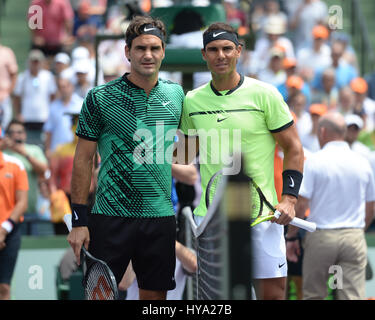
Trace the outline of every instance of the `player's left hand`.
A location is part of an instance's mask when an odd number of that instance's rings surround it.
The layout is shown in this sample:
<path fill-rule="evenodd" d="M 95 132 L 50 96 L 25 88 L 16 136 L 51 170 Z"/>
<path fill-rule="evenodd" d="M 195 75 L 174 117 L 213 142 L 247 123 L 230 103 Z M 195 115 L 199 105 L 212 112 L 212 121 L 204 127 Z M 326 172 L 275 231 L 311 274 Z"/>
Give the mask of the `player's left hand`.
<path fill-rule="evenodd" d="M 275 207 L 281 214 L 279 218 L 278 219 L 274 218 L 270 222 L 275 222 L 282 225 L 286 225 L 290 223 L 295 216 L 295 206 L 297 202 L 297 198 L 293 196 L 289 195 L 283 195 L 281 200 L 280 203 L 275 206 Z"/>

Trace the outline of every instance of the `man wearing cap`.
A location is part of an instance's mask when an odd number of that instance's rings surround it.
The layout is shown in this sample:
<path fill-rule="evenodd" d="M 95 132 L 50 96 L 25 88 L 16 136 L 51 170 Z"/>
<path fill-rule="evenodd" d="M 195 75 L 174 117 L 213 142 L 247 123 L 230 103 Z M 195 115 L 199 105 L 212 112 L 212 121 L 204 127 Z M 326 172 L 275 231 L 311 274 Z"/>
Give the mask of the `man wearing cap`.
<path fill-rule="evenodd" d="M 55 99 L 57 88 L 53 74 L 48 70 L 43 69 L 43 64 L 45 60 L 44 54 L 39 50 L 34 49 L 30 51 L 28 58 L 28 69 L 21 73 L 17 80 L 16 86 L 14 90 L 13 112 L 14 118 L 24 122 L 27 133 L 29 143 L 37 144 L 41 144 L 42 140 L 41 136 L 43 124 L 48 118 L 50 107 L 50 103 Z"/>
<path fill-rule="evenodd" d="M 258 74 L 258 79 L 265 82 L 273 85 L 276 87 L 280 85 L 286 81 L 286 75 L 285 71 L 283 67 L 283 61 L 285 54 L 285 48 L 278 46 L 276 46 L 271 49 L 270 56 L 270 60 L 267 68 L 262 70 Z"/>
<path fill-rule="evenodd" d="M 328 112 L 326 111 L 328 110 L 326 105 L 322 104 L 313 104 L 309 107 L 309 111 L 311 119 L 311 131 L 301 136 L 301 140 L 303 147 L 310 151 L 310 152 L 314 152 L 319 151 L 320 147 L 317 134 L 318 132 L 318 122 L 321 116 Z"/>
<path fill-rule="evenodd" d="M 304 167 L 304 178 L 302 183 L 296 208 L 296 216 L 303 217 L 307 208 L 311 208 L 307 220 L 316 223 L 318 229 L 312 233 L 306 233 L 304 238 L 303 274 L 303 299 L 310 300 L 324 300 L 327 295 L 327 281 L 332 289 L 333 281 L 328 281 L 330 275 L 334 274 L 334 285 L 336 289 L 336 299 L 345 300 L 365 299 L 365 274 L 367 246 L 364 232 L 372 222 L 374 215 L 375 193 L 375 184 L 374 175 L 368 160 L 350 149 L 348 144 L 344 139 L 348 127 L 342 114 L 330 112 L 320 118 L 318 125 L 318 138 L 321 149 L 307 158 Z M 286 237 L 294 240 L 287 242 L 287 253 L 289 261 L 296 261 L 300 252 L 300 247 L 297 235 L 298 229 L 290 225 Z"/>
<path fill-rule="evenodd" d="M 331 65 L 331 50 L 328 44 L 326 43 L 329 37 L 329 33 L 328 28 L 322 25 L 317 25 L 313 28 L 312 33 L 313 39 L 312 46 L 304 47 L 297 51 L 298 70 L 301 75 L 303 75 L 304 79 L 309 82 L 313 79 L 315 71 L 318 65 L 321 68 L 325 68 Z"/>
<path fill-rule="evenodd" d="M 136 16 L 128 27 L 125 35 L 126 41 L 125 54 L 130 63 L 130 72 L 115 80 L 90 90 L 83 104 L 76 133 L 79 137 L 74 161 L 71 187 L 72 213 L 72 230 L 68 238 L 79 264 L 81 246 L 85 245 L 94 256 L 107 262 L 119 283 L 130 261 L 137 276 L 140 299 L 165 299 L 167 291 L 175 288 L 174 272 L 176 260 L 175 253 L 176 223 L 171 198 L 171 168 L 174 137 L 179 123 L 184 95 L 182 87 L 177 84 L 158 78 L 159 69 L 165 54 L 166 27 L 160 20 L 145 16 Z M 101 165 L 98 176 L 98 186 L 95 203 L 91 213 L 87 212 L 87 201 L 94 155 L 98 147 L 101 160 Z"/>
<path fill-rule="evenodd" d="M 191 151 L 190 146 L 199 146 L 201 182 L 203 192 L 200 203 L 193 213 L 198 223 L 207 213 L 205 198 L 205 191 L 209 180 L 218 171 L 224 167 L 233 152 L 241 152 L 245 158 L 245 172 L 252 177 L 282 214 L 276 223 L 262 223 L 252 228 L 254 247 L 258 248 L 253 255 L 254 272 L 252 276 L 256 279 L 257 299 L 284 299 L 287 272 L 285 252 L 285 241 L 283 235 L 283 226 L 289 223 L 294 216 L 294 204 L 296 203 L 299 186 L 302 179 L 303 153 L 294 122 L 288 107 L 279 93 L 272 85 L 239 74 L 235 68 L 242 50 L 237 34 L 232 27 L 224 23 L 214 23 L 207 28 L 203 35 L 203 44 L 202 55 L 212 75 L 212 81 L 188 93 L 185 99 L 180 125 L 180 129 L 185 139 L 181 136 L 180 142 L 188 141 L 185 145 L 186 151 L 181 147 L 185 144 L 178 145 L 176 156 L 179 161 L 188 162 L 193 160 L 198 150 Z M 279 204 L 274 183 L 274 156 L 276 141 L 284 151 L 283 194 Z M 266 233 L 275 235 L 274 241 L 265 247 L 263 240 L 267 241 Z M 238 136 L 228 143 L 221 139 L 225 134 Z M 207 139 L 207 132 L 214 134 L 217 139 Z M 216 161 L 216 153 L 221 155 L 220 161 Z M 270 245 L 273 255 L 268 255 Z M 291 187 L 290 178 L 295 182 Z M 179 157 L 182 153 L 186 157 Z"/>
<path fill-rule="evenodd" d="M 4 133 L 0 126 L 0 300 L 10 300 L 10 286 L 21 242 L 21 234 L 20 223 L 23 219 L 23 215 L 27 207 L 27 203 L 28 183 L 26 171 L 21 161 L 2 152 L 5 147 Z"/>
<path fill-rule="evenodd" d="M 369 159 L 370 153 L 370 149 L 365 145 L 359 141 L 358 142 L 358 137 L 360 132 L 363 128 L 364 123 L 361 117 L 355 114 L 347 114 L 345 117 L 345 121 L 347 126 L 347 130 L 345 138 L 345 140 L 349 145 L 352 150 L 360 154 Z"/>
<path fill-rule="evenodd" d="M 71 124 L 70 117 L 65 115 L 66 109 L 74 109 L 80 111 L 83 99 L 74 92 L 74 87 L 71 81 L 72 79 L 60 77 L 57 82 L 60 96 L 51 103 L 50 107 L 50 111 L 47 119 L 43 126 L 43 131 L 45 135 L 44 147 L 47 158 L 49 158 L 59 144 L 70 142 L 72 141 L 74 137 L 71 131 Z"/>
<path fill-rule="evenodd" d="M 375 101 L 367 96 L 368 89 L 368 85 L 365 79 L 361 77 L 358 77 L 353 79 L 350 83 L 350 88 L 353 90 L 355 98 L 354 107 L 354 112 L 359 115 L 363 116 L 364 120 L 364 126 L 365 131 L 369 132 L 375 129 Z"/>
<path fill-rule="evenodd" d="M 287 31 L 286 25 L 284 20 L 277 16 L 270 16 L 267 20 L 264 29 L 266 36 L 258 39 L 255 43 L 254 51 L 251 58 L 250 73 L 255 74 L 266 67 L 270 59 L 270 49 L 277 45 L 283 47 L 285 51 L 285 57 L 291 58 L 295 58 L 294 48 L 292 42 L 288 38 L 282 35 Z"/>

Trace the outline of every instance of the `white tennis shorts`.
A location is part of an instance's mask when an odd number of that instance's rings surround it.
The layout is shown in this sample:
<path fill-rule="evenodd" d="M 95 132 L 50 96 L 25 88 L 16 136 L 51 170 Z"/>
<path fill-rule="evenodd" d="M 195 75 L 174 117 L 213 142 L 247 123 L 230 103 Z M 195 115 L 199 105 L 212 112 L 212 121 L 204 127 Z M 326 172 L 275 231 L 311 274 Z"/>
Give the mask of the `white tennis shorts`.
<path fill-rule="evenodd" d="M 286 249 L 284 235 L 284 226 L 267 221 L 259 224 L 251 228 L 252 248 L 252 265 L 253 269 L 252 272 L 254 279 L 262 279 L 283 277 L 287 277 L 287 270 Z"/>

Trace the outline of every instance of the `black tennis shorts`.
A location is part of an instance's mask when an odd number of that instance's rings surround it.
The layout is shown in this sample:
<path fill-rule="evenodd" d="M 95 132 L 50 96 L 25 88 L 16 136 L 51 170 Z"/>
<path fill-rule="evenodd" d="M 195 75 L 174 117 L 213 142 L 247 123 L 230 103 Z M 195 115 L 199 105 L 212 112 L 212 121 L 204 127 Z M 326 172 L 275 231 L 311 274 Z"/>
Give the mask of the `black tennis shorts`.
<path fill-rule="evenodd" d="M 96 214 L 90 214 L 88 226 L 90 234 L 90 238 L 89 251 L 93 256 L 106 262 L 114 274 L 118 283 L 120 282 L 131 259 L 138 283 L 139 288 L 146 290 L 162 291 L 171 290 L 176 287 L 174 276 L 176 260 L 175 250 L 176 230 L 176 221 L 175 216 L 156 218 L 128 218 L 107 216 Z"/>

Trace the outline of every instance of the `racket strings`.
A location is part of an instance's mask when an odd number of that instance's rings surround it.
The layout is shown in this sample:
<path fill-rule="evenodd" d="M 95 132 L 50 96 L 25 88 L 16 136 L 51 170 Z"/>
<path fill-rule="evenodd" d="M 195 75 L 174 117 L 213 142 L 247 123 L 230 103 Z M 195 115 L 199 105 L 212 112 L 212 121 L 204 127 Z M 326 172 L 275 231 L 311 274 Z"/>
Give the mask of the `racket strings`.
<path fill-rule="evenodd" d="M 222 178 L 222 176 L 220 173 L 218 176 L 217 174 L 211 182 L 211 185 L 210 185 L 208 190 L 209 194 L 209 200 L 208 207 L 211 203 L 212 204 L 214 198 L 217 191 L 217 189 L 219 185 Z"/>
<path fill-rule="evenodd" d="M 263 202 L 262 202 L 258 192 L 257 191 L 253 184 L 249 184 L 251 185 L 250 187 L 251 211 L 251 216 L 252 220 L 256 219 L 258 217 L 262 214 L 263 210 Z"/>
<path fill-rule="evenodd" d="M 84 284 L 85 292 L 85 296 L 87 300 L 115 300 L 115 290 L 113 281 L 105 265 L 99 262 L 93 262 L 89 267 L 85 275 Z"/>

